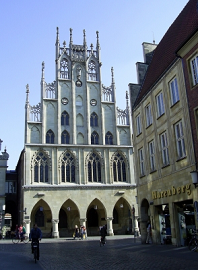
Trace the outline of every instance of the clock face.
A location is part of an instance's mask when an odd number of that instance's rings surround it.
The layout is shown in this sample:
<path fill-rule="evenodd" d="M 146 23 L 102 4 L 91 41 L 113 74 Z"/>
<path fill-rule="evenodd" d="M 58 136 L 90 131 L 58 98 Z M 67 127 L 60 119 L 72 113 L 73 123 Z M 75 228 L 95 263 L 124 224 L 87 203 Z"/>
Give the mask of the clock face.
<path fill-rule="evenodd" d="M 68 99 L 65 97 L 64 96 L 61 100 L 61 101 L 63 105 L 67 105 L 68 103 Z"/>
<path fill-rule="evenodd" d="M 90 103 L 92 107 L 93 106 L 96 106 L 97 105 L 97 101 L 95 99 L 91 99 Z"/>

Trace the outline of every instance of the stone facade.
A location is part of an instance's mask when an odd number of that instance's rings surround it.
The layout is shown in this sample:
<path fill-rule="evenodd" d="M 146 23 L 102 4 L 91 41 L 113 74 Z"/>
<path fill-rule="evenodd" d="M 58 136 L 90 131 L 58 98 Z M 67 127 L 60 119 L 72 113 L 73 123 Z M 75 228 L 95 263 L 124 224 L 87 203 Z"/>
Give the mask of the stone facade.
<path fill-rule="evenodd" d="M 122 110 L 116 107 L 115 86 L 113 68 L 111 70 L 111 86 L 105 87 L 101 82 L 101 68 L 99 35 L 96 31 L 97 38 L 95 51 L 92 44 L 89 51 L 87 47 L 85 31 L 83 33 L 83 45 L 73 45 L 72 30 L 70 28 L 70 41 L 67 49 L 65 40 L 61 48 L 59 41 L 59 31 L 57 27 L 56 46 L 56 80 L 51 83 L 45 83 L 45 65 L 43 61 L 42 66 L 41 89 L 41 101 L 35 106 L 31 106 L 29 102 L 29 86 L 26 87 L 25 140 L 24 150 L 20 158 L 19 166 L 22 191 L 21 209 L 27 210 L 23 217 L 28 232 L 35 221 L 46 236 L 52 233 L 52 237 L 67 236 L 72 236 L 75 225 L 81 225 L 86 226 L 88 235 L 97 235 L 99 226 L 106 224 L 109 235 L 133 232 L 137 227 L 136 186 L 133 169 L 133 149 L 131 145 L 131 132 L 128 94 L 126 92 L 126 109 Z"/>

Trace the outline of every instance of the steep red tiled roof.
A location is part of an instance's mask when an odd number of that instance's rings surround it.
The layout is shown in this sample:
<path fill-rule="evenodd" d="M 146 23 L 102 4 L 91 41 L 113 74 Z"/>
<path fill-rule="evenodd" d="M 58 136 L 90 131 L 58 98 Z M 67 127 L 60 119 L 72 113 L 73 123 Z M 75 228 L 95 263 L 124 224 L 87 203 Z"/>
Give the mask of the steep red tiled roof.
<path fill-rule="evenodd" d="M 177 59 L 176 52 L 198 29 L 198 19 L 197 4 L 197 0 L 189 0 L 189 1 L 176 19 L 169 28 L 164 36 L 158 45 L 154 53 L 153 58 L 149 66 L 142 86 L 135 102 L 135 107 L 140 102 L 145 95 L 154 85 L 173 62 Z"/>

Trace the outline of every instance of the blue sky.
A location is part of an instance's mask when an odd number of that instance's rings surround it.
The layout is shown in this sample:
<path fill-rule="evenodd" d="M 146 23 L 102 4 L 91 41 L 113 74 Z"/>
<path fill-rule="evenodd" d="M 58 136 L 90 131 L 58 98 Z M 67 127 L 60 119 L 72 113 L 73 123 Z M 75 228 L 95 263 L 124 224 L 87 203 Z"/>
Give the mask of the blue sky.
<path fill-rule="evenodd" d="M 187 3 L 187 0 L 141 0 L 137 1 L 133 0 L 103 0 L 97 1 L 81 0 L 53 0 L 49 1 L 45 0 L 36 0 L 32 1 L 24 0 L 15 0 L 5 1 L 1 0 L 0 19 L 0 33 L 1 37 L 0 52 L 0 77 L 1 81 L 0 102 L 0 137 L 3 141 L 1 151 L 6 148 L 10 156 L 8 162 L 8 170 L 13 170 L 16 166 L 21 152 L 24 147 L 24 129 L 26 89 L 27 82 L 30 88 L 30 105 L 37 105 L 40 101 L 41 62 L 45 61 L 45 79 L 48 84 L 55 80 L 55 49 L 56 27 L 59 27 L 60 39 L 61 46 L 65 39 L 68 47 L 69 42 L 70 28 L 73 28 L 73 43 L 81 45 L 83 42 L 83 29 L 86 29 L 87 44 L 89 47 L 92 42 L 96 46 L 96 31 L 99 31 L 99 37 L 101 49 L 102 73 L 102 82 L 105 86 L 109 86 L 111 82 L 111 67 L 113 67 L 116 87 L 117 106 L 122 109 L 126 108 L 125 93 L 128 88 L 128 83 L 137 83 L 135 63 L 143 61 L 142 43 L 147 42 L 152 43 L 154 38 L 157 45 L 170 26 Z"/>

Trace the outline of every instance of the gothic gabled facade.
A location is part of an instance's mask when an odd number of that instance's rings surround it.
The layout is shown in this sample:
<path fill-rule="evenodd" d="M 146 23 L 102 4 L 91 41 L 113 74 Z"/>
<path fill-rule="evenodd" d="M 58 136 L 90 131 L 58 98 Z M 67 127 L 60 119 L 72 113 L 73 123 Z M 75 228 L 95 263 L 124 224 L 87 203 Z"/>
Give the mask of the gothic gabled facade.
<path fill-rule="evenodd" d="M 25 128 L 25 142 L 23 158 L 24 173 L 22 177 L 23 201 L 21 205 L 22 210 L 26 208 L 27 212 L 23 217 L 28 232 L 33 223 L 37 222 L 46 236 L 52 230 L 52 237 L 71 236 L 75 225 L 83 225 L 87 227 L 88 235 L 96 234 L 99 226 L 107 223 L 108 234 L 125 233 L 128 229 L 135 231 L 137 214 L 136 207 L 136 193 L 133 166 L 131 139 L 131 130 L 129 122 L 129 116 L 128 93 L 126 93 L 126 110 L 120 110 L 116 105 L 115 86 L 113 68 L 111 70 L 111 87 L 105 87 L 101 82 L 101 68 L 99 36 L 97 31 L 96 49 L 94 51 L 92 43 L 89 51 L 87 47 L 85 31 L 83 33 L 83 45 L 74 45 L 72 38 L 72 29 L 70 29 L 70 42 L 67 48 L 65 40 L 61 48 L 59 41 L 59 30 L 57 27 L 56 46 L 56 80 L 51 83 L 45 83 L 45 66 L 43 61 L 42 66 L 41 91 L 41 102 L 35 106 L 31 106 L 29 102 L 29 86 L 26 87 Z"/>

